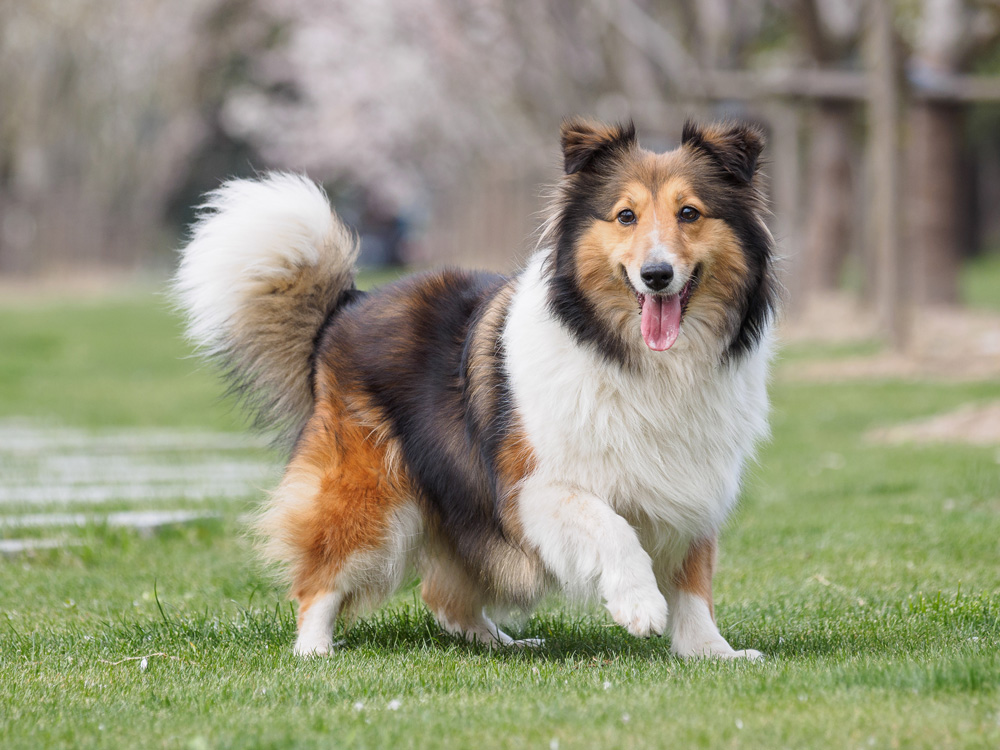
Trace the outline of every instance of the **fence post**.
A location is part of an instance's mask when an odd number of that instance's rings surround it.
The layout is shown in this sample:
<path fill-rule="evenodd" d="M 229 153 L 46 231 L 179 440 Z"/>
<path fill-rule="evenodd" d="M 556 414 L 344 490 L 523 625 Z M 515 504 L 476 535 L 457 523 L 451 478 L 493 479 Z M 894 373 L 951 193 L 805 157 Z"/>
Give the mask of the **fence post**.
<path fill-rule="evenodd" d="M 868 90 L 868 134 L 872 173 L 871 230 L 874 250 L 875 304 L 882 333 L 897 350 L 905 349 L 909 341 L 910 327 L 909 312 L 909 275 L 903 263 L 900 236 L 901 221 L 900 178 L 900 82 L 897 73 L 893 19 L 894 3 L 890 0 L 869 0 L 866 34 L 866 50 L 869 57 Z"/>

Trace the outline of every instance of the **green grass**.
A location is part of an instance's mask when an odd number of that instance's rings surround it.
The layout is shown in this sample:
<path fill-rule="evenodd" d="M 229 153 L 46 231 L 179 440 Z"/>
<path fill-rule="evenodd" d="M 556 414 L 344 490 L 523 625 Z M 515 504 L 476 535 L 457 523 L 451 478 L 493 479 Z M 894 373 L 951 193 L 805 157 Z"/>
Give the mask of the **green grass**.
<path fill-rule="evenodd" d="M 871 428 L 944 411 L 968 402 L 1000 398 L 1000 384 L 857 383 L 837 385 L 794 384 L 778 378 L 774 390 L 773 438 L 751 472 L 739 511 L 724 533 L 716 586 L 719 626 L 735 647 L 759 647 L 769 658 L 762 664 L 682 662 L 672 657 L 665 638 L 637 642 L 596 612 L 552 603 L 512 630 L 548 639 L 539 651 L 490 652 L 441 635 L 411 587 L 346 633 L 346 645 L 331 658 L 303 661 L 291 657 L 294 616 L 281 591 L 255 562 L 240 519 L 257 497 L 200 504 L 221 514 L 220 519 L 162 531 L 151 538 L 94 524 L 76 533 L 79 545 L 0 560 L 0 743 L 4 748 L 75 747 L 553 747 L 811 747 L 998 747 L 1000 735 L 1000 449 L 962 446 L 890 447 L 867 444 L 861 437 Z M 114 426 L 239 429 L 241 419 L 219 397 L 216 376 L 189 358 L 176 321 L 156 296 L 134 294 L 103 301 L 0 305 L 0 421 L 14 417 L 92 429 Z M 788 351 L 789 360 L 814 356 L 810 349 Z"/>
<path fill-rule="evenodd" d="M 960 279 L 961 297 L 964 302 L 971 306 L 1000 312 L 1000 252 L 987 253 L 964 264 L 961 273 Z"/>
<path fill-rule="evenodd" d="M 67 424 L 88 426 L 201 427 L 228 430 L 240 428 L 245 422 L 231 404 L 220 400 L 221 389 L 215 374 L 192 355 L 176 318 L 169 313 L 171 305 L 163 289 L 125 290 L 109 299 L 61 302 L 49 299 L 38 302 L 0 305 L 0 415 L 53 418 Z M 362 288 L 392 280 L 397 274 L 394 270 L 364 274 L 358 281 Z"/>

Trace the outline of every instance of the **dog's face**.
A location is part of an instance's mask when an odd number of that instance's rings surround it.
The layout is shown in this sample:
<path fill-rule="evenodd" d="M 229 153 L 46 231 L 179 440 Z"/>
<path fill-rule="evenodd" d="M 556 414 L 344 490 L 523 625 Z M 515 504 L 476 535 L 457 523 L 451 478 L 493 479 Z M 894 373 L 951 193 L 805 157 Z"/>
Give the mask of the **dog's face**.
<path fill-rule="evenodd" d="M 769 276 L 770 238 L 760 216 L 764 208 L 756 181 L 758 156 L 764 143 L 758 130 L 748 126 L 686 127 L 680 148 L 660 155 L 639 148 L 632 127 L 610 127 L 572 120 L 563 126 L 562 137 L 566 176 L 561 184 L 552 307 L 580 316 L 589 313 L 594 319 L 586 324 L 606 326 L 605 344 L 618 340 L 618 349 L 626 350 L 638 341 L 657 353 L 672 348 L 681 335 L 683 321 L 690 316 L 700 319 L 719 335 L 737 339 L 747 312 Z"/>

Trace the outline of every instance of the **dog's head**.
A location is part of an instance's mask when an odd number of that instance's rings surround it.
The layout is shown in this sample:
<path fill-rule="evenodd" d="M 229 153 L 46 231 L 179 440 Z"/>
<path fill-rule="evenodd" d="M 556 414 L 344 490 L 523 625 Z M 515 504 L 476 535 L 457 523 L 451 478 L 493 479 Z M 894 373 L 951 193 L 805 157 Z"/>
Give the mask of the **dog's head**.
<path fill-rule="evenodd" d="M 772 278 L 772 239 L 763 221 L 765 206 L 758 168 L 764 141 L 760 129 L 748 124 L 686 125 L 678 149 L 660 154 L 639 147 L 632 124 L 611 126 L 573 119 L 563 125 L 562 138 L 565 174 L 559 186 L 549 232 L 555 247 L 551 267 L 550 303 L 555 313 L 585 342 L 595 345 L 608 357 L 628 364 L 645 349 L 663 353 L 684 337 L 685 321 L 705 323 L 705 329 L 724 341 L 726 357 L 739 356 L 755 346 L 774 307 L 775 285 Z"/>

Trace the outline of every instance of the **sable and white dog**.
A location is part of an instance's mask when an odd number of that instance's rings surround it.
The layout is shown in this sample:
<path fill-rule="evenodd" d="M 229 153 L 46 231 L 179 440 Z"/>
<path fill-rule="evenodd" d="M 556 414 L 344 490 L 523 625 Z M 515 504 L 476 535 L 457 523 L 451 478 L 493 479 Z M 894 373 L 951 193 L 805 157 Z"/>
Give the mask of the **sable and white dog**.
<path fill-rule="evenodd" d="M 284 429 L 295 442 L 286 473 L 257 522 L 267 556 L 285 566 L 299 604 L 297 654 L 328 653 L 337 616 L 379 604 L 414 566 L 422 578 L 422 597 L 444 629 L 484 643 L 517 644 L 483 610 L 531 607 L 552 585 L 599 593 L 615 621 L 637 637 L 669 632 L 673 651 L 682 656 L 759 657 L 759 652 L 733 650 L 714 622 L 712 583 L 717 533 L 737 498 L 743 467 L 767 429 L 767 378 L 777 289 L 757 165 L 763 136 L 751 125 L 686 126 L 679 149 L 659 154 L 640 149 L 633 128 L 571 120 L 561 128 L 565 168 L 536 255 L 514 277 L 450 270 L 415 275 L 368 294 L 353 288 L 356 241 L 333 213 L 320 187 L 289 173 L 229 182 L 210 195 L 178 270 L 174 289 L 189 316 L 191 338 L 224 363 L 235 387 L 248 397 L 264 425 Z"/>

